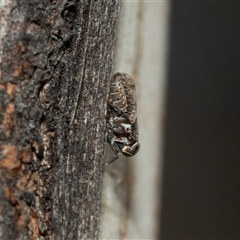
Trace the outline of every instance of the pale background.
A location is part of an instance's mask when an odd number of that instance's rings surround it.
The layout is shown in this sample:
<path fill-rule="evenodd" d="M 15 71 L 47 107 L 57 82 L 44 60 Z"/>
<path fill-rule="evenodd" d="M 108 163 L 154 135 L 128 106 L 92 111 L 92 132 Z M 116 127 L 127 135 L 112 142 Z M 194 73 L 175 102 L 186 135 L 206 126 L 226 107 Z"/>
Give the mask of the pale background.
<path fill-rule="evenodd" d="M 137 92 L 138 106 L 139 139 L 141 146 L 139 153 L 132 158 L 122 158 L 108 167 L 107 171 L 104 174 L 99 239 L 157 239 L 159 232 L 159 219 L 161 200 L 162 157 L 164 124 L 164 117 L 165 113 L 164 109 L 165 99 L 167 53 L 168 49 L 167 42 L 169 11 L 169 2 L 127 1 L 122 1 L 119 18 L 114 58 L 114 72 L 125 72 L 132 76 L 136 84 Z"/>

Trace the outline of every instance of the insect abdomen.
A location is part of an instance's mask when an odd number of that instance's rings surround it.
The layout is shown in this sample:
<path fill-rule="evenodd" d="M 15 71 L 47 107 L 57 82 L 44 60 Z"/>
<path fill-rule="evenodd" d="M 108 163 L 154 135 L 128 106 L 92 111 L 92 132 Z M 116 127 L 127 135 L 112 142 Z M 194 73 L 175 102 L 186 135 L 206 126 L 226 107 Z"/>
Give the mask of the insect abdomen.
<path fill-rule="evenodd" d="M 110 91 L 109 96 L 108 103 L 116 108 L 116 110 L 121 110 L 119 111 L 125 112 L 127 107 L 127 103 L 126 96 L 123 86 L 121 83 L 122 82 L 112 82 L 110 86 Z"/>

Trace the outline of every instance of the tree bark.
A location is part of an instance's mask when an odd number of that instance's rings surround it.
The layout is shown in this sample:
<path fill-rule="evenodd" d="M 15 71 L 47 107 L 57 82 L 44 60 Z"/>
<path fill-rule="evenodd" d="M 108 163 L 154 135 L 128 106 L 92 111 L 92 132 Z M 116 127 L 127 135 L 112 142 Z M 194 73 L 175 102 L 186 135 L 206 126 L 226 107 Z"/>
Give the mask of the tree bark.
<path fill-rule="evenodd" d="M 112 54 L 114 45 L 115 31 L 119 5 L 118 0 L 108 1 L 69 1 L 63 0 L 41 1 L 33 0 L 23 1 L 5 0 L 0 5 L 0 15 L 1 19 L 0 28 L 0 134 L 0 239 L 96 239 L 98 231 L 98 220 L 102 178 L 102 160 L 104 155 L 106 138 L 105 112 L 108 88 L 112 69 Z"/>

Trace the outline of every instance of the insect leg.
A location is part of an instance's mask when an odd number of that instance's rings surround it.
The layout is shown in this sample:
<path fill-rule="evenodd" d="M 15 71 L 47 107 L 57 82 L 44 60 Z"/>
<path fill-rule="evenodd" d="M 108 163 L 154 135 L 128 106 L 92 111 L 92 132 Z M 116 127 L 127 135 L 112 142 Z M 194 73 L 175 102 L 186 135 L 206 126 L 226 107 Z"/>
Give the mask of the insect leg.
<path fill-rule="evenodd" d="M 121 150 L 116 142 L 112 141 L 111 144 L 112 148 L 116 155 L 103 164 L 103 166 L 106 166 L 120 158 L 122 155 L 122 154 Z"/>
<path fill-rule="evenodd" d="M 121 157 L 118 155 L 116 155 L 103 164 L 103 166 L 106 166 L 114 162 L 115 161 Z"/>

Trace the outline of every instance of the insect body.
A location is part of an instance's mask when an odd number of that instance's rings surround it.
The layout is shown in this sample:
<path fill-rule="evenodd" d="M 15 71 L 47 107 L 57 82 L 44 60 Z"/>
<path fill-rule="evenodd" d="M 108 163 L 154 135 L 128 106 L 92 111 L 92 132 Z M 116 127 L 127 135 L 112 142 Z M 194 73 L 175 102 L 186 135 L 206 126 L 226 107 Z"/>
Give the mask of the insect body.
<path fill-rule="evenodd" d="M 135 85 L 133 79 L 128 75 L 124 73 L 116 73 L 113 77 L 110 85 L 109 98 L 108 96 L 107 116 L 108 134 L 107 139 L 109 143 L 110 143 L 115 154 L 116 155 L 103 165 L 107 165 L 113 162 L 122 156 L 123 154 L 127 156 L 131 156 L 135 155 L 138 151 L 140 147 L 140 143 L 138 141 L 138 129 L 136 113 L 137 112 L 136 105 L 136 96 Z"/>

